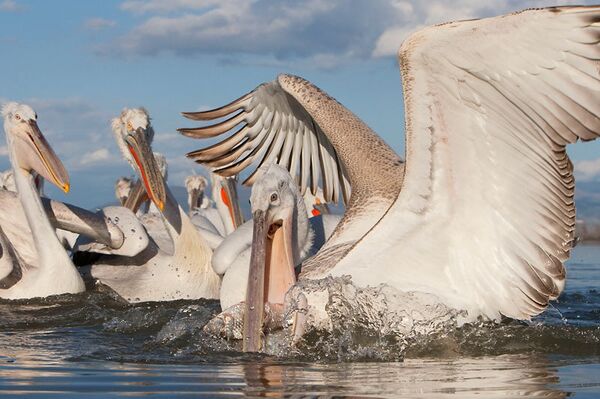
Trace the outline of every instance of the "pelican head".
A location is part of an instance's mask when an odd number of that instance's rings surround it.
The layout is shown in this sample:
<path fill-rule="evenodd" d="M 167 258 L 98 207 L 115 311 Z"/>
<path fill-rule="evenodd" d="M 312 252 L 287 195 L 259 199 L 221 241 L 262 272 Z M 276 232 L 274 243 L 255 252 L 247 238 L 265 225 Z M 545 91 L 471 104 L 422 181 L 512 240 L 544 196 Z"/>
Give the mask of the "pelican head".
<path fill-rule="evenodd" d="M 143 183 L 149 197 L 156 205 L 162 211 L 166 200 L 166 192 L 160 168 L 157 163 L 151 149 L 151 145 L 154 135 L 154 131 L 150 123 L 150 118 L 147 112 L 144 108 L 126 109 L 121 112 L 120 116 L 112 121 L 112 128 L 118 145 L 123 155 L 138 174 Z"/>
<path fill-rule="evenodd" d="M 188 206 L 190 211 L 196 208 L 201 208 L 204 198 L 204 191 L 207 186 L 207 180 L 204 176 L 200 175 L 191 175 L 186 177 L 185 181 L 185 185 L 188 195 Z"/>
<path fill-rule="evenodd" d="M 130 194 L 132 187 L 133 183 L 131 179 L 126 177 L 120 177 L 117 181 L 115 185 L 115 194 L 118 200 L 120 201 L 121 205 L 124 205 L 126 201 Z"/>
<path fill-rule="evenodd" d="M 9 102 L 3 106 L 1 112 L 4 119 L 4 129 L 11 148 L 11 156 L 15 165 L 30 174 L 37 173 L 54 184 L 65 192 L 69 192 L 70 186 L 68 173 L 62 163 L 41 132 L 37 124 L 37 115 L 30 106 L 13 102 Z"/>
<path fill-rule="evenodd" d="M 270 164 L 254 184 L 250 200 L 254 226 L 249 275 L 247 291 L 244 328 L 248 325 L 262 326 L 263 303 L 266 302 L 272 306 L 283 305 L 286 292 L 296 283 L 295 267 L 300 261 L 304 245 L 309 234 L 304 200 L 298 189 L 296 184 L 286 169 L 276 164 Z M 250 342 L 256 339 L 260 340 L 260 328 L 247 336 Z"/>

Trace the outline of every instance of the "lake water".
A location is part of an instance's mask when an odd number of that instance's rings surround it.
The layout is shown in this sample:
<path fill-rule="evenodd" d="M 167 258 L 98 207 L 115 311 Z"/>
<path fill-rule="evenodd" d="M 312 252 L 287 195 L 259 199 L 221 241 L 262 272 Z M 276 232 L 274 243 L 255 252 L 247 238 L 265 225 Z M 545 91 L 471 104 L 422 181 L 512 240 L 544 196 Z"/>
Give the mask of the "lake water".
<path fill-rule="evenodd" d="M 238 352 L 235 345 L 204 335 L 200 329 L 219 310 L 217 302 L 199 301 L 129 305 L 97 292 L 34 301 L 0 302 L 0 397 L 36 398 L 41 397 L 97 397 L 102 398 L 148 396 L 157 398 L 206 397 L 405 397 L 440 398 L 489 397 L 600 398 L 600 246 L 579 245 L 569 262 L 566 291 L 551 309 L 530 323 L 507 321 L 499 325 L 483 323 L 417 339 L 400 348 L 394 342 L 378 341 L 376 345 L 358 350 L 347 340 L 331 336 L 329 342 L 316 342 L 312 348 L 327 346 L 327 350 L 291 352 L 285 356 L 244 355 Z"/>

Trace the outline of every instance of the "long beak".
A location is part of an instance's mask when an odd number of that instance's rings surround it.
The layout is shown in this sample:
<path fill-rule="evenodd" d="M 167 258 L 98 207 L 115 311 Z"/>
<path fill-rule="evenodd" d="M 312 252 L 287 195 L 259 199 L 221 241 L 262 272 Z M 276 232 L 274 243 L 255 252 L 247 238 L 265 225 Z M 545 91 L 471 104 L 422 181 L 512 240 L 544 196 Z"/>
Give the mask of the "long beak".
<path fill-rule="evenodd" d="M 191 211 L 196 208 L 199 208 L 201 205 L 203 200 L 204 194 L 203 190 L 202 190 L 194 188 L 190 190 L 188 201 L 189 210 Z"/>
<path fill-rule="evenodd" d="M 30 166 L 42 176 L 54 184 L 68 194 L 70 189 L 69 176 L 64 166 L 41 132 L 35 120 L 29 120 L 28 125 L 27 133 L 39 161 Z"/>
<path fill-rule="evenodd" d="M 244 352 L 256 352 L 260 351 L 261 345 L 261 338 L 264 313 L 265 265 L 266 267 L 267 226 L 265 214 L 262 210 L 258 210 L 253 213 L 253 236 L 247 290 L 246 295 L 243 330 L 243 348 Z"/>
<path fill-rule="evenodd" d="M 290 287 L 296 283 L 295 270 L 295 265 L 292 248 L 292 220 L 291 216 L 268 225 L 264 211 L 258 210 L 253 213 L 254 227 L 248 283 L 246 296 L 244 320 L 244 338 L 243 347 L 245 352 L 256 352 L 260 350 L 261 346 L 262 327 L 264 322 L 264 303 L 283 307 L 285 296 Z"/>
<path fill-rule="evenodd" d="M 141 179 L 138 179 L 133 185 L 130 191 L 130 193 L 126 200 L 123 204 L 123 206 L 129 209 L 135 214 L 143 203 L 149 200 L 149 197 L 143 184 Z"/>
<path fill-rule="evenodd" d="M 149 145 L 146 140 L 145 130 L 138 128 L 137 130 L 127 135 L 126 140 L 129 150 L 133 157 L 140 173 L 140 178 L 145 188 L 149 198 L 155 203 L 158 208 L 162 211 L 166 200 L 166 191 L 164 185 L 164 180 Z"/>
<path fill-rule="evenodd" d="M 222 180 L 221 185 L 221 198 L 228 208 L 234 229 L 236 229 L 244 223 L 243 217 L 239 205 L 239 201 L 237 193 L 236 183 L 235 179 L 228 178 Z"/>

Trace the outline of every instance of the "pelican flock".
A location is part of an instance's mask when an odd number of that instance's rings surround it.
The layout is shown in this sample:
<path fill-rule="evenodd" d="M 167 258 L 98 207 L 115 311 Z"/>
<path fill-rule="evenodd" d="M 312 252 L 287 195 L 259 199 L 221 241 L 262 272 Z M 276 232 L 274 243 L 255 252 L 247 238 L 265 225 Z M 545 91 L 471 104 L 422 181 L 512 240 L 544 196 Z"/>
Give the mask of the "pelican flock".
<path fill-rule="evenodd" d="M 0 175 L 0 298 L 15 299 L 84 292 L 84 279 L 102 284 L 130 302 L 207 298 L 220 300 L 223 313 L 214 320 L 243 319 L 244 349 L 260 351 L 265 323 L 280 323 L 299 301 L 288 294 L 298 282 L 324 279 L 329 276 L 350 276 L 354 285 L 364 287 L 384 284 L 402 292 L 418 292 L 435 296 L 440 303 L 465 313 L 466 320 L 511 318 L 527 320 L 543 311 L 563 291 L 566 275 L 564 266 L 574 242 L 575 211 L 573 166 L 566 153 L 566 144 L 596 139 L 600 133 L 600 6 L 529 9 L 500 17 L 447 23 L 422 29 L 405 40 L 398 52 L 404 99 L 406 148 L 405 159 L 397 154 L 357 116 L 310 81 L 284 73 L 225 106 L 207 111 L 182 113 L 188 119 L 205 122 L 202 126 L 178 129 L 183 135 L 199 139 L 219 137 L 218 143 L 187 153 L 189 158 L 210 169 L 212 183 L 212 203 L 204 194 L 208 181 L 199 175 L 186 178 L 189 214 L 178 204 L 168 186 L 166 158 L 150 150 L 154 133 L 147 110 L 127 107 L 110 125 L 119 149 L 136 174 L 137 182 L 120 178 L 114 190 L 121 205 L 92 212 L 40 197 L 43 178 L 66 192 L 70 190 L 68 173 L 37 126 L 37 114 L 27 105 L 9 102 L 1 108 L 12 171 Z M 253 185 L 251 197 L 252 220 L 244 222 L 235 185 L 240 174 L 246 176 L 242 184 Z M 343 218 L 328 214 L 327 202 L 341 202 L 346 206 Z M 56 229 L 66 230 L 79 237 L 76 244 L 57 239 Z M 294 318 L 294 329 L 304 331 L 306 319 Z M 142 204 L 149 200 L 148 213 Z"/>
<path fill-rule="evenodd" d="M 139 222 L 133 230 L 144 236 L 147 247 L 136 256 L 113 255 L 110 251 L 102 251 L 103 255 L 94 259 L 85 269 L 87 275 L 113 290 L 127 301 L 134 302 L 206 298 L 217 298 L 220 282 L 216 273 L 212 270 L 211 263 L 212 250 L 193 225 L 188 216 L 176 202 L 163 177 L 164 169 L 161 171 L 149 143 L 153 135 L 153 131 L 147 110 L 140 109 L 125 109 L 112 125 L 115 139 L 123 155 L 137 174 L 148 196 L 158 209 L 163 223 L 163 228 L 171 243 L 166 251 L 167 245 L 159 245 L 135 216 L 131 217 L 131 223 Z M 83 263 L 90 258 L 85 256 Z"/>

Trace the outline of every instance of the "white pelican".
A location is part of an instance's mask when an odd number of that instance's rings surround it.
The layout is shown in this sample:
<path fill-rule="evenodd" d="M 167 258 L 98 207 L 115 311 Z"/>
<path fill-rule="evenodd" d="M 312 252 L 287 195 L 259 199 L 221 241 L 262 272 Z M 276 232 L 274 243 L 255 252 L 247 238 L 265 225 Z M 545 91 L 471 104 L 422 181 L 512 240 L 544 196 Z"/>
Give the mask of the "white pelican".
<path fill-rule="evenodd" d="M 137 256 L 131 257 L 104 255 L 94 262 L 89 271 L 92 277 L 111 288 L 128 301 L 135 302 L 206 298 L 218 298 L 220 280 L 210 265 L 212 251 L 194 227 L 186 214 L 177 203 L 163 179 L 148 142 L 152 132 L 148 113 L 143 109 L 126 109 L 113 122 L 113 129 L 116 140 L 124 156 L 135 170 L 143 184 L 148 196 L 159 209 L 164 220 L 164 224 L 173 243 L 173 253 L 168 253 L 151 241 L 147 249 Z"/>
<path fill-rule="evenodd" d="M 115 195 L 121 205 L 125 205 L 126 201 L 130 194 L 133 186 L 133 183 L 131 179 L 127 177 L 120 177 L 115 184 Z"/>
<path fill-rule="evenodd" d="M 2 115 L 4 119 L 4 127 L 19 200 L 26 218 L 35 249 L 29 253 L 19 252 L 19 241 L 10 241 L 4 231 L 0 235 L 0 241 L 2 246 L 3 264 L 2 269 L 7 271 L 7 263 L 12 266 L 11 271 L 0 280 L 0 297 L 10 299 L 33 298 L 68 293 L 78 293 L 86 290 L 82 279 L 65 250 L 58 240 L 53 227 L 47 217 L 34 182 L 33 170 L 66 192 L 69 192 L 69 177 L 64 167 L 38 128 L 36 113 L 28 105 L 9 102 L 2 107 Z M 17 215 L 11 212 L 7 219 L 16 218 Z"/>
<path fill-rule="evenodd" d="M 204 195 L 204 191 L 207 185 L 207 180 L 203 176 L 197 175 L 188 176 L 185 181 L 186 188 L 188 193 L 188 205 L 190 208 L 190 217 L 192 222 L 201 232 L 203 236 L 208 242 L 212 249 L 215 249 L 222 243 L 223 239 L 241 226 L 243 222 L 243 218 L 239 203 L 237 191 L 237 178 L 225 178 L 211 174 L 212 195 L 213 199 L 211 200 Z"/>
<path fill-rule="evenodd" d="M 235 320 L 244 314 L 244 306 L 249 304 L 245 302 L 249 277 L 253 259 L 255 269 L 261 262 L 264 266 L 263 278 L 267 286 L 260 292 L 260 303 L 265 302 L 271 319 L 281 320 L 283 316 L 285 294 L 296 281 L 295 267 L 305 259 L 315 254 L 329 237 L 342 216 L 330 214 L 314 216 L 307 211 L 305 205 L 306 197 L 301 195 L 295 182 L 287 170 L 276 164 L 261 166 L 261 173 L 252 187 L 251 207 L 255 222 L 247 222 L 224 239 L 214 252 L 212 262 L 213 268 L 219 275 L 223 275 L 220 294 L 220 301 L 223 312 L 208 324 L 204 330 L 216 335 L 224 335 L 229 338 L 241 338 L 241 330 L 237 329 Z M 266 259 L 259 261 L 255 251 L 264 254 Z M 257 248 L 256 242 L 262 243 L 263 247 Z"/>
<path fill-rule="evenodd" d="M 198 175 L 191 175 L 186 177 L 184 182 L 188 196 L 188 213 L 193 224 L 202 231 L 203 235 L 208 241 L 213 250 L 220 245 L 225 234 L 223 223 L 220 215 L 213 201 L 209 197 L 205 195 L 205 191 L 207 184 L 207 180 L 204 176 Z"/>
<path fill-rule="evenodd" d="M 253 213 L 263 212 L 262 220 L 267 223 L 270 247 L 267 251 L 271 254 L 271 263 L 266 268 L 270 275 L 269 284 L 286 284 L 295 280 L 294 268 L 308 257 L 314 255 L 325 242 L 339 221 L 340 215 L 323 215 L 324 223 L 316 224 L 317 218 L 308 218 L 304 199 L 294 181 L 286 169 L 276 164 L 262 166 L 262 172 L 252 188 L 251 205 Z M 223 277 L 220 295 L 221 306 L 224 310 L 243 301 L 246 296 L 246 288 L 248 279 L 253 239 L 253 223 L 249 221 L 225 238 L 222 243 L 214 252 L 212 262 L 213 269 Z M 267 290 L 274 295 L 269 295 L 269 303 L 274 304 L 283 304 L 283 296 L 287 290 L 287 285 L 285 289 L 275 289 Z M 315 233 L 315 229 L 322 229 L 325 224 L 325 232 Z M 254 229 L 258 228 L 254 220 Z"/>
<path fill-rule="evenodd" d="M 208 183 L 207 179 L 201 175 L 194 174 L 194 175 L 187 176 L 184 182 L 188 196 L 188 212 L 191 216 L 196 209 L 206 209 L 213 205 L 212 201 L 204 194 Z"/>
<path fill-rule="evenodd" d="M 218 234 L 224 237 L 230 234 L 244 222 L 238 199 L 237 188 L 237 177 L 232 177 L 224 178 L 218 175 L 211 173 L 211 190 L 212 200 L 207 197 L 204 192 L 207 186 L 207 181 L 205 177 L 198 175 L 188 176 L 185 181 L 186 189 L 188 193 L 188 204 L 192 221 L 200 228 L 205 228 L 206 220 L 217 230 Z"/>
<path fill-rule="evenodd" d="M 196 129 L 180 129 L 189 137 L 215 137 L 244 122 L 242 128 L 224 141 L 189 155 L 202 164 L 221 159 L 217 174 L 235 175 L 253 162 L 277 161 L 295 175 L 299 169 L 301 188 L 315 187 L 321 174 L 326 200 L 342 196 L 352 187 L 345 216 L 330 239 L 315 257 L 304 263 L 300 279 L 350 275 L 356 285 L 373 286 L 384 283 L 403 291 L 418 291 L 436 295 L 443 304 L 466 312 L 471 319 L 481 316 L 496 320 L 502 315 L 525 320 L 543 311 L 563 290 L 565 279 L 564 261 L 570 256 L 575 218 L 573 170 L 565 149 L 567 144 L 597 138 L 600 131 L 600 6 L 582 7 L 558 7 L 528 10 L 500 17 L 449 23 L 426 28 L 410 36 L 398 50 L 405 100 L 406 165 L 366 124 L 326 93 L 302 78 L 283 74 L 228 105 L 212 111 L 183 114 L 192 119 L 205 120 L 234 115 L 220 123 Z"/>

